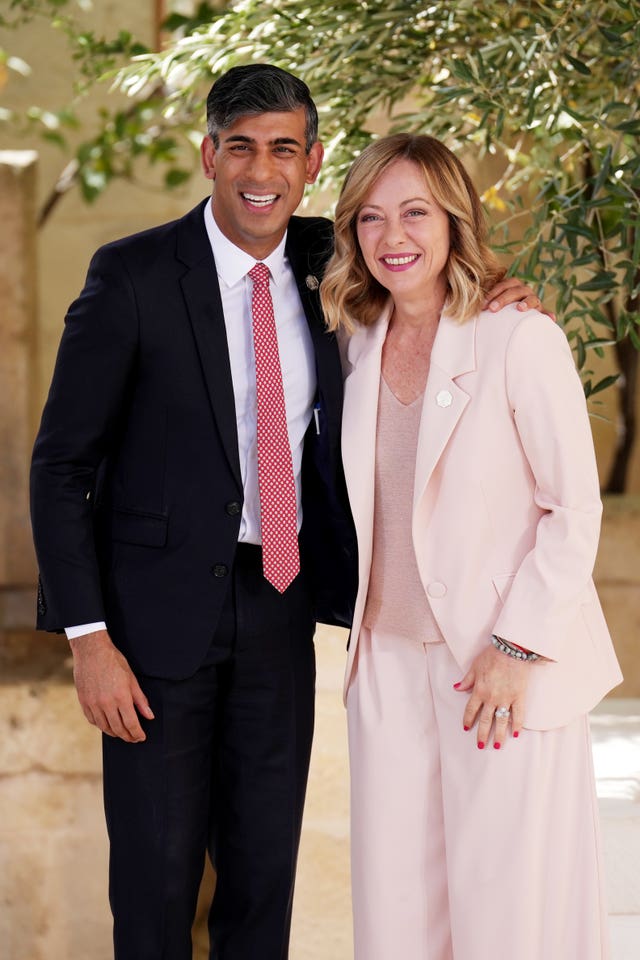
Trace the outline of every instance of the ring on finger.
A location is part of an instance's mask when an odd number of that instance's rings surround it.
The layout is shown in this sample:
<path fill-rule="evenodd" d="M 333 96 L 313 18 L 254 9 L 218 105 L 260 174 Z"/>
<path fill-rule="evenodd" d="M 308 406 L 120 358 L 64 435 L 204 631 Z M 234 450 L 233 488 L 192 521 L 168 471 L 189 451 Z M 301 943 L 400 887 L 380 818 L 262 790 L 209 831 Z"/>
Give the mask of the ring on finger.
<path fill-rule="evenodd" d="M 495 709 L 495 717 L 499 720 L 506 720 L 510 717 L 511 713 L 510 708 L 503 706 L 501 706 Z"/>

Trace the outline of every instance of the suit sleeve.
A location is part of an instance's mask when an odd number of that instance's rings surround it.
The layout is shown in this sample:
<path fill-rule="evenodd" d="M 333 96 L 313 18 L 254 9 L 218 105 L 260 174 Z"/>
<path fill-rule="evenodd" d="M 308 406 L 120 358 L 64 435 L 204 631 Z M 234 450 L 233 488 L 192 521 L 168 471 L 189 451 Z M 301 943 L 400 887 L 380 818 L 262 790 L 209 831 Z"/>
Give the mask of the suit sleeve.
<path fill-rule="evenodd" d="M 58 631 L 69 625 L 106 620 L 93 532 L 93 502 L 98 471 L 108 449 L 115 443 L 128 399 L 138 345 L 138 316 L 133 285 L 116 248 L 108 247 L 99 250 L 91 261 L 84 289 L 68 311 L 49 393 L 33 453 L 31 473 L 31 507 L 33 532 L 40 573 L 38 605 L 38 627 Z"/>
<path fill-rule="evenodd" d="M 567 340 L 562 330 L 548 318 L 532 313 L 525 317 L 512 334 L 506 353 L 506 387 L 520 441 L 535 479 L 535 502 L 544 512 L 538 523 L 534 547 L 527 554 L 518 570 L 494 628 L 493 633 L 553 660 L 561 656 L 563 635 L 576 617 L 591 577 L 597 551 L 602 510 L 594 449 L 584 393 Z"/>

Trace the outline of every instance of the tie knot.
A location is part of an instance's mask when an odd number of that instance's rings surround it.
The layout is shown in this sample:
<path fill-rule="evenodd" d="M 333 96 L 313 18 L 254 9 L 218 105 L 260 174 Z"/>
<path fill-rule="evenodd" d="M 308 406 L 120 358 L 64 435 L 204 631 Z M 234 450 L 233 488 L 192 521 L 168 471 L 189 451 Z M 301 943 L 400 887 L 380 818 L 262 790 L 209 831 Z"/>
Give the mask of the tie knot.
<path fill-rule="evenodd" d="M 248 273 L 254 284 L 268 284 L 270 275 L 269 267 L 265 263 L 258 262 L 254 266 Z"/>

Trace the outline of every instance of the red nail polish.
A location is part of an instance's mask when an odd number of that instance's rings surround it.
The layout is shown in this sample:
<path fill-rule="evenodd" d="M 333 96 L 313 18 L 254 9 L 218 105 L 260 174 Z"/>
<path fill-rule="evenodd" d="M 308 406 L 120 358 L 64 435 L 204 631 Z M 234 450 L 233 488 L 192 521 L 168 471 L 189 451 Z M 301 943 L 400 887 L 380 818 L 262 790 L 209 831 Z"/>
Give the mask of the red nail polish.
<path fill-rule="evenodd" d="M 513 733 L 513 737 L 516 738 L 520 737 L 519 736 L 519 731 L 514 731 Z"/>
<path fill-rule="evenodd" d="M 498 742 L 494 742 L 493 747 L 494 745 L 494 749 L 498 750 L 501 748 L 501 744 Z"/>
<path fill-rule="evenodd" d="M 458 689 L 460 687 L 461 683 L 462 682 L 458 682 L 453 684 L 454 689 Z"/>
<path fill-rule="evenodd" d="M 478 749 L 483 750 L 485 746 L 484 742 L 480 741 L 477 743 Z"/>
<path fill-rule="evenodd" d="M 463 728 L 465 732 L 468 731 L 469 731 L 470 727 L 466 725 L 465 724 Z"/>

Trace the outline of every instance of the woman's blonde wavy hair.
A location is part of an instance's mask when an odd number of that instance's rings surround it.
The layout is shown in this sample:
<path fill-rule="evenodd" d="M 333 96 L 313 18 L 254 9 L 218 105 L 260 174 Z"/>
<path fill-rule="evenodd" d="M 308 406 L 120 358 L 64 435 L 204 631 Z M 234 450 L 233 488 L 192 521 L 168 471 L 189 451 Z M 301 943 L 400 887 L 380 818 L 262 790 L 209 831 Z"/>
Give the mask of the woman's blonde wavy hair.
<path fill-rule="evenodd" d="M 436 202 L 448 214 L 450 230 L 450 253 L 445 269 L 448 289 L 445 305 L 447 314 L 462 322 L 477 313 L 482 307 L 486 294 L 504 273 L 488 244 L 484 213 L 476 190 L 463 165 L 446 146 L 432 136 L 401 133 L 384 137 L 369 144 L 351 166 L 344 182 L 336 209 L 335 226 L 335 251 L 328 264 L 321 286 L 321 298 L 328 329 L 352 332 L 357 325 L 371 325 L 377 318 L 390 293 L 369 273 L 357 240 L 357 218 L 367 196 L 383 172 L 395 161 L 405 159 L 412 161 L 422 170 L 427 185 Z"/>

